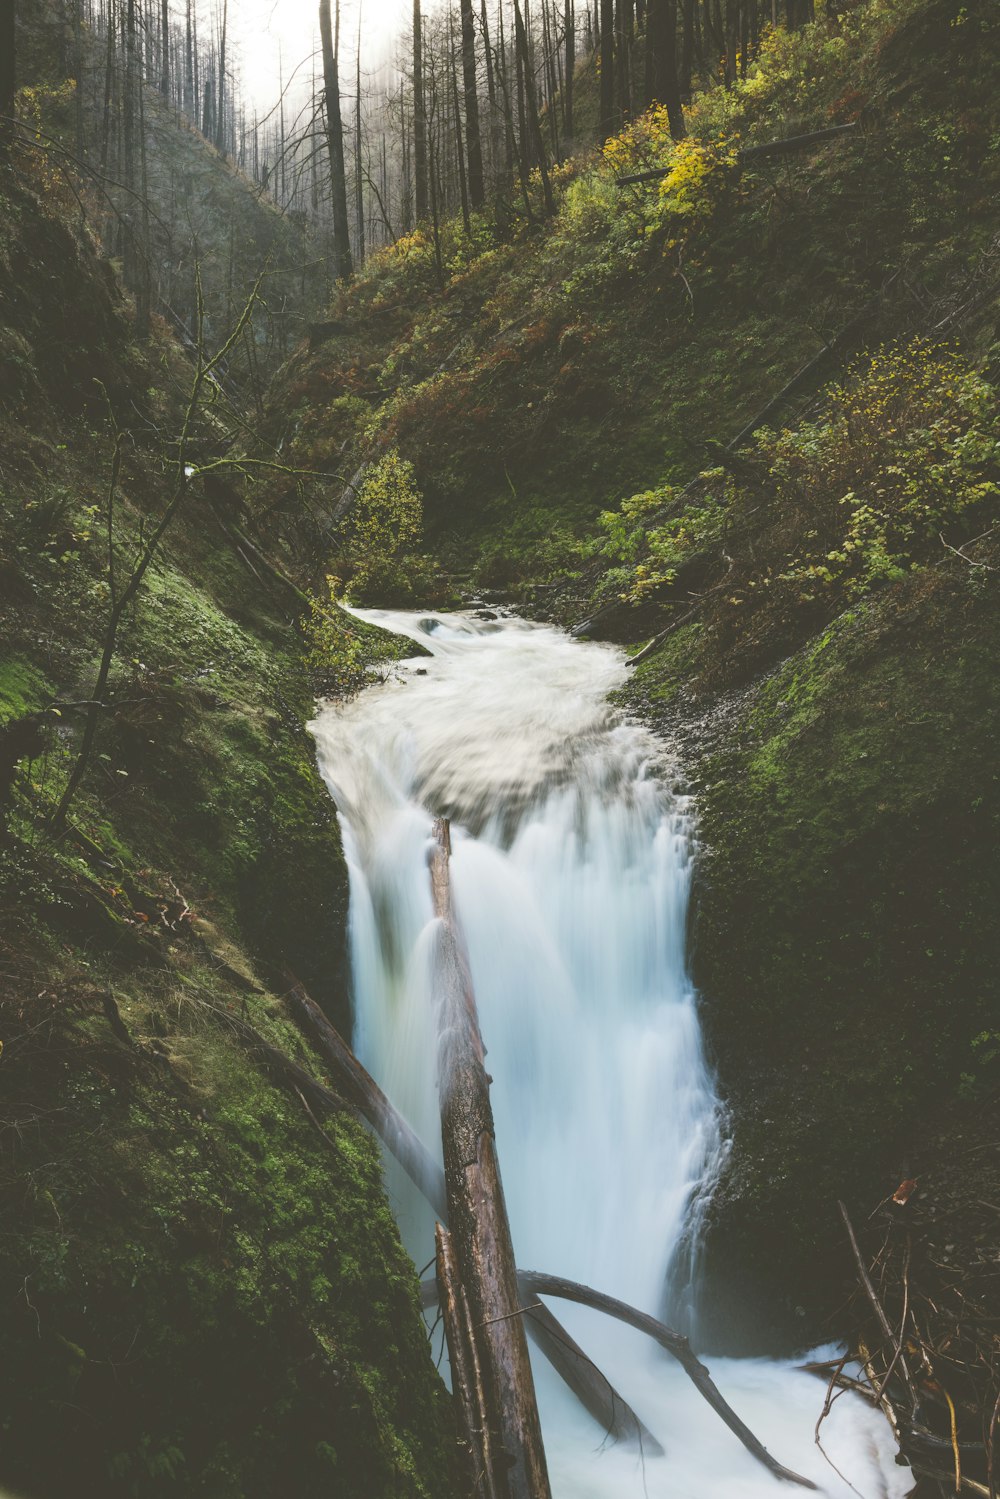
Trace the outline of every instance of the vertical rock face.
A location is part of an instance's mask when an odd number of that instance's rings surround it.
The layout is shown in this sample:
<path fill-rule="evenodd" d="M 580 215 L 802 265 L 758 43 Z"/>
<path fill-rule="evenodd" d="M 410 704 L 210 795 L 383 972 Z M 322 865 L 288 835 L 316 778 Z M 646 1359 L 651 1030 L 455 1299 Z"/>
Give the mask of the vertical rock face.
<path fill-rule="evenodd" d="M 1000 642 L 1000 608 L 980 569 L 949 562 L 897 584 L 820 631 L 774 671 L 735 693 L 701 694 L 696 718 L 676 704 L 666 717 L 691 746 L 701 848 L 694 903 L 692 954 L 704 1022 L 732 1120 L 733 1152 L 709 1215 L 703 1331 L 710 1348 L 793 1347 L 820 1336 L 837 1297 L 843 1244 L 834 1211 L 840 1195 L 869 1212 L 907 1176 L 938 1182 L 928 1206 L 931 1241 L 962 1239 L 974 1270 L 985 1225 L 980 1211 L 981 1133 L 996 1082 L 996 1050 L 988 1043 L 1000 1005 L 995 924 L 1000 878 L 996 857 L 1000 800 L 991 745 L 1000 725 L 1000 697 L 992 664 Z M 661 658 L 640 690 L 669 679 L 685 656 L 682 642 Z M 991 545 L 976 557 L 993 568 L 997 549 Z M 725 1296 L 734 1283 L 741 1287 L 738 1305 Z"/>

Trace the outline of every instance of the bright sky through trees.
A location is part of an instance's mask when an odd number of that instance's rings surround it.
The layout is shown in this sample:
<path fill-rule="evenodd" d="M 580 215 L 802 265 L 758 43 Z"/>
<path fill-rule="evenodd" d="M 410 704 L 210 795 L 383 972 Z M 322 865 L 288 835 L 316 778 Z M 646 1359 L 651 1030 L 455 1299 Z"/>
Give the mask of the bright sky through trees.
<path fill-rule="evenodd" d="M 318 47 L 318 0 L 230 0 L 233 29 L 240 46 L 244 87 L 248 99 L 258 106 L 268 106 L 278 95 L 279 51 L 284 79 Z M 362 44 L 365 63 L 371 65 L 382 58 L 389 43 L 405 26 L 407 10 L 405 0 L 343 0 L 341 21 L 343 58 L 353 58 L 358 22 L 358 6 L 362 5 Z M 300 76 L 312 77 L 307 67 Z"/>

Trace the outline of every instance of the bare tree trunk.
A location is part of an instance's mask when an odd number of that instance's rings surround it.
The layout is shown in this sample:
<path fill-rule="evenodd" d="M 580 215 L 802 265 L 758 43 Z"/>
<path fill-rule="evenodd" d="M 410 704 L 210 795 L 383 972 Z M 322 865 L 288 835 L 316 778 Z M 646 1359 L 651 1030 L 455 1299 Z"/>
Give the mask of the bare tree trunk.
<path fill-rule="evenodd" d="M 210 75 L 205 81 L 202 115 L 202 133 L 209 141 L 214 137 L 215 129 L 215 118 L 213 94 L 213 81 Z"/>
<path fill-rule="evenodd" d="M 170 62 L 170 33 L 169 0 L 161 0 L 160 21 L 161 53 L 160 85 L 160 92 L 168 103 L 170 99 L 170 79 L 171 75 Z"/>
<path fill-rule="evenodd" d="M 467 234 L 470 229 L 469 194 L 463 148 L 462 124 L 452 21 L 449 12 L 449 67 L 454 118 L 454 136 L 456 149 L 461 209 L 464 229 Z"/>
<path fill-rule="evenodd" d="M 349 235 L 345 160 L 339 82 L 339 47 L 340 3 L 336 0 L 336 38 L 331 21 L 331 0 L 320 0 L 319 10 L 325 93 L 326 133 L 331 170 L 334 275 L 336 280 L 348 280 L 354 274 Z"/>
<path fill-rule="evenodd" d="M 218 84 L 216 94 L 216 129 L 215 144 L 221 154 L 225 154 L 227 147 L 226 124 L 226 103 L 227 99 L 226 84 L 227 52 L 228 0 L 223 0 L 218 67 Z"/>
<path fill-rule="evenodd" d="M 547 110 L 551 133 L 553 161 L 558 162 L 560 158 L 560 150 L 558 128 L 558 112 L 556 106 L 558 88 L 555 64 L 556 54 L 554 17 L 550 20 L 548 0 L 542 0 L 543 42 L 544 66 L 548 93 Z"/>
<path fill-rule="evenodd" d="M 464 1449 L 467 1492 L 475 1499 L 500 1499 L 494 1478 L 496 1462 L 488 1419 L 487 1401 L 482 1372 L 476 1352 L 475 1337 L 465 1292 L 460 1280 L 451 1235 L 438 1223 L 435 1235 L 437 1288 L 448 1347 L 460 1445 Z"/>
<path fill-rule="evenodd" d="M 84 79 L 85 69 L 83 39 L 83 11 L 82 0 L 74 0 L 72 12 L 75 84 L 74 99 L 75 149 L 78 159 L 83 160 L 86 152 L 84 117 Z M 9 112 L 0 107 L 0 113 Z M 4 44 L 0 38 L 0 48 Z"/>
<path fill-rule="evenodd" d="M 420 0 L 413 0 L 413 142 L 415 190 L 415 216 L 418 223 L 427 218 L 429 205 L 428 182 L 427 123 L 424 92 L 422 26 Z"/>
<path fill-rule="evenodd" d="M 725 0 L 725 87 L 733 88 L 737 80 L 738 16 L 738 0 Z"/>
<path fill-rule="evenodd" d="M 138 113 L 139 178 L 141 237 L 140 252 L 138 260 L 137 311 L 137 333 L 140 338 L 147 338 L 150 326 L 152 288 L 150 215 L 145 118 L 145 96 L 142 80 L 139 78 L 137 91 Z"/>
<path fill-rule="evenodd" d="M 101 173 L 106 176 L 109 166 L 112 116 L 112 103 L 114 91 L 116 66 L 115 39 L 116 24 L 114 0 L 109 0 L 106 25 L 105 85 L 104 93 L 101 146 Z"/>
<path fill-rule="evenodd" d="M 17 0 L 0 0 L 0 113 L 8 116 L 12 115 L 17 86 L 16 77 L 16 12 Z"/>
<path fill-rule="evenodd" d="M 515 26 L 514 60 L 515 64 L 515 84 L 517 99 L 517 135 L 521 154 L 528 172 L 533 164 L 533 142 L 528 130 L 527 117 L 524 55 L 517 39 L 517 31 Z"/>
<path fill-rule="evenodd" d="M 573 94 L 575 71 L 576 47 L 575 22 L 575 7 L 574 0 L 565 0 L 564 16 L 565 42 L 565 77 L 563 94 L 564 114 L 564 133 L 571 141 L 574 133 L 573 106 Z"/>
<path fill-rule="evenodd" d="M 487 90 L 488 99 L 491 107 L 496 107 L 496 89 L 490 43 L 490 37 L 486 4 L 486 0 L 481 0 L 480 24 L 486 64 Z"/>
<path fill-rule="evenodd" d="M 647 19 L 646 82 L 646 104 L 657 102 L 666 107 L 672 137 L 676 140 L 682 139 L 686 134 L 677 69 L 677 0 L 649 0 Z"/>
<path fill-rule="evenodd" d="M 528 117 L 534 151 L 541 178 L 546 212 L 550 217 L 554 212 L 554 201 L 547 169 L 545 148 L 540 125 L 533 75 L 531 71 L 526 29 L 518 0 L 514 0 L 515 34 L 516 46 L 522 61 Z"/>
<path fill-rule="evenodd" d="M 189 118 L 194 118 L 196 94 L 194 70 L 193 0 L 187 0 L 186 11 L 185 44 L 184 108 Z"/>
<path fill-rule="evenodd" d="M 599 139 L 602 143 L 615 133 L 616 125 L 614 101 L 614 78 L 615 56 L 614 25 L 614 0 L 600 0 L 599 55 L 600 84 Z"/>
<path fill-rule="evenodd" d="M 617 0 L 615 20 L 615 41 L 619 104 L 618 117 L 623 121 L 629 120 L 633 113 L 631 66 L 632 40 L 631 36 L 632 24 L 632 9 L 631 0 Z"/>
<path fill-rule="evenodd" d="M 485 204 L 485 188 L 480 125 L 475 47 L 475 30 L 472 0 L 460 0 L 462 63 L 465 109 L 465 123 L 468 169 L 468 189 L 472 210 L 480 210 Z"/>
<path fill-rule="evenodd" d="M 697 12 L 697 0 L 683 0 L 683 32 L 682 55 L 679 76 L 679 89 L 682 102 L 689 103 L 692 96 L 692 83 L 696 38 Z"/>
<path fill-rule="evenodd" d="M 359 268 L 364 265 L 366 250 L 364 204 L 362 118 L 361 61 L 362 22 L 363 6 L 359 3 L 356 68 L 355 135 L 355 197 L 356 219 L 356 263 Z"/>

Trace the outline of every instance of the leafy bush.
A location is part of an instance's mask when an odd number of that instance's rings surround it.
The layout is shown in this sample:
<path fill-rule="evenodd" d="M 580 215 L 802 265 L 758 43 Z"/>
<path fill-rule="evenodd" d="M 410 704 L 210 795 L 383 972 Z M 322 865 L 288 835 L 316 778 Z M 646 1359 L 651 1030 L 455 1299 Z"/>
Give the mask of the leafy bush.
<path fill-rule="evenodd" d="M 877 586 L 898 579 L 971 536 L 973 527 L 988 526 L 995 517 L 1000 471 L 1000 411 L 993 388 L 954 350 L 919 340 L 886 347 L 858 362 L 840 383 L 828 388 L 821 415 L 791 431 L 760 430 L 751 449 L 681 492 L 669 486 L 635 495 L 601 519 L 604 556 L 630 570 L 623 598 L 635 603 L 664 594 L 677 579 L 679 568 L 701 557 L 715 560 L 710 608 L 728 636 L 772 635 L 777 647 L 808 618 L 831 615 Z"/>
<path fill-rule="evenodd" d="M 397 601 L 413 596 L 415 576 L 420 570 L 413 553 L 422 536 L 422 500 L 415 483 L 413 465 L 392 450 L 368 471 L 345 528 L 350 572 L 348 591 L 352 598 L 375 602 Z"/>
<path fill-rule="evenodd" d="M 309 613 L 303 625 L 308 649 L 307 662 L 319 675 L 325 687 L 335 693 L 351 692 L 363 686 L 372 668 L 395 659 L 397 653 L 392 635 L 364 625 L 344 609 L 338 601 L 342 590 L 341 580 L 331 576 L 326 579 L 325 593 L 311 595 Z"/>
<path fill-rule="evenodd" d="M 854 368 L 843 383 L 830 388 L 823 417 L 794 431 L 758 433 L 757 447 L 770 472 L 771 566 L 762 582 L 786 593 L 792 601 L 810 602 L 823 589 L 853 600 L 875 583 L 899 577 L 939 548 L 942 535 L 960 524 L 968 511 L 997 496 L 996 481 L 1000 468 L 1000 415 L 992 388 L 953 350 L 918 341 L 884 349 Z"/>

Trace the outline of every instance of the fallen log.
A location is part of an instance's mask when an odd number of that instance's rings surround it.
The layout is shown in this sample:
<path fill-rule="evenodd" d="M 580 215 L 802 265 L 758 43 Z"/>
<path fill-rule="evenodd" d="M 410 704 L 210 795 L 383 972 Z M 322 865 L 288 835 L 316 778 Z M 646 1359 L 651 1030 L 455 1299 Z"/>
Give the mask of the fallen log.
<path fill-rule="evenodd" d="M 609 1419 L 604 1428 L 612 1438 L 633 1440 L 644 1456 L 664 1456 L 664 1449 L 661 1444 L 544 1303 L 533 1299 L 534 1295 L 530 1285 L 518 1272 L 519 1293 L 523 1307 L 523 1317 L 529 1334 L 560 1374 L 566 1384 L 589 1410 L 590 1384 L 584 1385 L 582 1393 L 576 1390 L 573 1366 L 575 1361 L 604 1386 L 604 1397 L 612 1407 Z M 429 1312 L 439 1305 L 437 1284 L 432 1278 L 420 1282 L 421 1304 L 424 1311 Z M 554 1347 L 550 1354 L 550 1340 Z"/>
<path fill-rule="evenodd" d="M 652 1337 L 677 1359 L 712 1407 L 747 1449 L 775 1476 L 812 1490 L 816 1485 L 777 1462 L 730 1407 L 684 1336 L 627 1304 L 573 1281 L 535 1271 L 516 1271 L 519 1304 L 507 1321 L 525 1322 L 559 1374 L 609 1435 L 638 1436 L 645 1456 L 661 1456 L 662 1446 L 552 1314 L 536 1300 L 541 1295 L 552 1295 L 608 1314 Z M 220 1019 L 240 1034 L 269 1068 L 303 1092 L 319 1111 L 331 1114 L 351 1105 L 380 1133 L 373 1120 L 391 1121 L 384 1144 L 402 1151 L 402 1141 L 411 1141 L 411 1157 L 401 1153 L 396 1158 L 433 1206 L 445 1187 L 436 1192 L 431 1183 L 442 1175 L 432 1158 L 315 1002 L 294 979 L 287 995 L 290 1005 L 327 1060 L 344 1097 L 336 1096 L 259 1035 L 255 1028 L 230 1013 L 216 1012 Z M 438 1304 L 438 1284 L 428 1279 L 419 1286 L 425 1311 Z M 595 1402 L 604 1414 L 594 1414 Z"/>
<path fill-rule="evenodd" d="M 446 1221 L 446 1198 L 444 1173 L 409 1124 L 393 1105 L 316 1003 L 292 975 L 286 974 L 287 989 L 283 997 L 293 1017 L 314 1044 L 328 1067 L 335 1086 L 365 1120 L 421 1191 L 439 1217 Z"/>
<path fill-rule="evenodd" d="M 764 157 L 789 154 L 852 133 L 856 130 L 856 122 L 843 125 L 829 127 L 795 136 L 742 148 L 736 155 L 739 163 Z M 637 185 L 661 180 L 667 176 L 673 168 L 669 166 L 620 177 L 615 179 L 615 186 Z"/>
<path fill-rule="evenodd" d="M 549 1499 L 550 1489 L 510 1232 L 497 1153 L 484 1050 L 469 973 L 454 921 L 449 875 L 450 837 L 447 820 L 436 822 L 430 872 L 434 910 L 440 924 L 437 975 L 439 987 L 439 1088 L 446 1188 L 451 1232 L 469 1307 L 473 1338 L 482 1367 L 487 1421 L 495 1447 L 493 1476 L 499 1493 L 512 1499 Z"/>
<path fill-rule="evenodd" d="M 375 1132 L 424 1196 L 443 1224 L 448 1218 L 444 1173 L 414 1131 L 382 1091 L 317 1004 L 291 974 L 286 974 L 285 1000 L 292 1015 L 323 1057 L 336 1087 Z M 547 1307 L 535 1307 L 525 1319 L 528 1335 L 602 1430 L 610 1438 L 637 1442 L 647 1454 L 657 1454 L 663 1450 L 629 1405 Z"/>
<path fill-rule="evenodd" d="M 451 1236 L 440 1223 L 436 1227 L 436 1285 L 449 1353 L 460 1443 L 466 1460 L 468 1490 L 473 1499 L 496 1499 L 497 1491 L 494 1481 L 495 1461 L 491 1448 L 491 1434 L 486 1415 L 486 1399 L 464 1290 L 459 1279 Z"/>
<path fill-rule="evenodd" d="M 552 1295 L 604 1312 L 650 1336 L 678 1361 L 704 1398 L 752 1455 L 776 1477 L 812 1489 L 818 1488 L 813 1482 L 778 1463 L 727 1403 L 705 1367 L 693 1352 L 686 1337 L 652 1317 L 614 1298 L 572 1281 L 534 1271 L 518 1271 L 520 1284 L 534 1295 Z"/>
<path fill-rule="evenodd" d="M 686 1337 L 650 1316 L 613 1297 L 582 1284 L 542 1272 L 518 1270 L 518 1282 L 523 1299 L 547 1295 L 574 1302 L 611 1316 L 652 1338 L 678 1361 L 707 1402 L 752 1455 L 776 1477 L 811 1490 L 819 1488 L 813 1481 L 778 1463 L 730 1406 L 714 1383 L 709 1372 L 693 1352 Z M 436 1282 L 424 1279 L 421 1283 L 421 1298 L 425 1310 L 434 1305 L 437 1297 Z"/>

